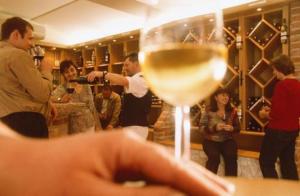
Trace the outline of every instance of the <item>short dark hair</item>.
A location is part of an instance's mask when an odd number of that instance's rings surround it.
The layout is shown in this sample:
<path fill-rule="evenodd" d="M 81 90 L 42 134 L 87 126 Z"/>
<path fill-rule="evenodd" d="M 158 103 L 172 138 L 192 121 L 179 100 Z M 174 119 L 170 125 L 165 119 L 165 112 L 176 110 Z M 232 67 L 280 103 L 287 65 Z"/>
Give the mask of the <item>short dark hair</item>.
<path fill-rule="evenodd" d="M 294 64 L 290 58 L 286 55 L 281 55 L 277 57 L 276 57 L 271 60 L 271 66 L 274 68 L 278 71 L 285 75 L 287 75 L 291 74 L 295 72 L 295 68 Z"/>
<path fill-rule="evenodd" d="M 134 62 L 138 62 L 139 61 L 138 57 L 138 53 L 134 52 L 130 53 L 129 54 L 125 56 L 125 61 L 128 57 L 129 59 L 129 61 Z"/>
<path fill-rule="evenodd" d="M 231 95 L 229 90 L 225 88 L 219 88 L 211 95 L 210 100 L 210 111 L 215 112 L 219 111 L 218 110 L 218 106 L 217 103 L 215 99 L 215 95 L 216 96 L 223 93 L 228 94 L 229 98 L 229 100 L 225 107 L 225 111 L 227 112 L 231 112 L 233 108 L 232 107 L 230 101 L 230 99 Z"/>
<path fill-rule="evenodd" d="M 65 60 L 61 62 L 60 65 L 60 73 L 62 74 L 68 69 L 72 66 L 74 66 L 77 72 L 77 68 L 74 63 L 70 60 Z"/>
<path fill-rule="evenodd" d="M 24 37 L 24 36 L 27 31 L 27 27 L 32 28 L 30 29 L 34 30 L 32 25 L 30 23 L 23 19 L 19 17 L 11 17 L 13 18 L 8 18 L 1 26 L 1 40 L 5 40 L 9 39 L 10 36 L 13 31 L 18 30 L 22 37 L 23 39 Z"/>

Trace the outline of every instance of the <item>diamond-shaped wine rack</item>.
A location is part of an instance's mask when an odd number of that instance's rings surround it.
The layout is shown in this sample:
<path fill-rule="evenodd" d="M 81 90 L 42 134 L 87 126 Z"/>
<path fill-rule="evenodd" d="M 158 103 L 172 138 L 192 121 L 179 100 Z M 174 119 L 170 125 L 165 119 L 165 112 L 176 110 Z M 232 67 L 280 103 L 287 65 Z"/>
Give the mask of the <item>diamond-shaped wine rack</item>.
<path fill-rule="evenodd" d="M 228 21 L 225 21 L 223 30 L 223 34 L 224 42 L 228 50 L 228 68 L 224 78 L 220 85 L 221 87 L 225 87 L 231 89 L 229 90 L 233 93 L 232 97 L 233 97 L 232 103 L 236 103 L 240 102 L 239 97 L 239 74 L 240 70 L 239 59 L 239 52 L 236 48 L 236 37 L 238 30 L 239 25 L 238 20 L 232 20 Z M 191 108 L 191 116 L 192 124 L 196 126 L 198 122 L 201 112 L 203 105 L 197 104 Z M 197 29 L 190 29 L 182 40 L 184 42 L 188 42 L 195 43 L 200 42 L 197 33 Z M 206 37 L 207 40 L 211 40 L 214 39 L 215 31 L 212 27 L 210 31 L 206 32 L 207 36 Z"/>
<path fill-rule="evenodd" d="M 264 119 L 260 119 L 258 113 L 263 105 L 270 105 L 270 101 L 272 96 L 274 87 L 276 83 L 276 80 L 273 75 L 273 70 L 270 64 L 270 60 L 282 53 L 282 47 L 280 41 L 280 32 L 279 30 L 281 25 L 282 11 L 273 11 L 273 12 L 258 14 L 254 16 L 250 16 L 246 18 L 246 45 L 248 57 L 247 58 L 247 68 L 248 68 L 246 81 L 247 87 L 247 93 L 246 91 L 247 99 L 246 124 L 246 128 L 250 131 L 263 131 L 267 125 L 268 121 Z"/>
<path fill-rule="evenodd" d="M 231 18 L 226 19 L 224 23 L 223 34 L 224 42 L 228 50 L 228 68 L 225 76 L 220 86 L 228 88 L 232 93 L 232 102 L 238 104 L 241 100 L 244 109 L 242 119 L 242 129 L 257 132 L 262 132 L 266 127 L 268 121 L 259 118 L 258 113 L 260 109 L 263 105 L 270 105 L 274 87 L 277 81 L 273 75 L 273 71 L 270 62 L 273 58 L 283 53 L 283 48 L 280 41 L 280 31 L 283 15 L 283 9 L 279 8 L 276 10 L 262 12 L 254 14 L 250 14 L 243 17 Z M 195 43 L 196 42 L 200 43 L 202 42 L 197 35 L 199 35 L 198 29 L 191 26 L 186 32 L 185 36 L 182 37 L 182 41 Z M 194 125 L 197 125 L 201 112 L 202 104 L 198 104 L 192 108 L 192 114 L 191 118 Z M 210 25 L 204 33 L 207 40 L 214 39 L 215 30 Z M 237 48 L 236 39 L 237 35 L 242 35 L 242 50 Z"/>

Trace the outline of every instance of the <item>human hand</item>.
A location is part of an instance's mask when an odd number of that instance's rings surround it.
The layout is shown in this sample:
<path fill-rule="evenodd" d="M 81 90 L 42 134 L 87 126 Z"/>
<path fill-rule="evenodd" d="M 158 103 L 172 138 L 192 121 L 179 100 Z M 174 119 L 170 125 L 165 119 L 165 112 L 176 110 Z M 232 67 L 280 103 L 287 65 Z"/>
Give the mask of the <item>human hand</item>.
<path fill-rule="evenodd" d="M 258 114 L 260 118 L 265 119 L 267 118 L 268 120 L 271 109 L 269 106 L 263 106 L 259 112 Z"/>
<path fill-rule="evenodd" d="M 262 109 L 269 112 L 271 109 L 270 107 L 266 105 L 267 106 L 263 106 Z"/>
<path fill-rule="evenodd" d="M 225 131 L 229 131 L 230 132 L 234 130 L 232 125 L 224 125 L 224 129 Z"/>
<path fill-rule="evenodd" d="M 100 112 L 99 117 L 101 120 L 105 120 L 106 118 L 106 113 L 101 113 Z"/>
<path fill-rule="evenodd" d="M 98 78 L 102 77 L 102 72 L 100 71 L 94 71 L 90 72 L 87 76 L 87 80 L 90 82 L 94 81 L 96 77 Z"/>
<path fill-rule="evenodd" d="M 51 122 L 55 120 L 58 115 L 58 112 L 56 107 L 54 107 L 56 106 L 51 103 L 53 102 L 50 102 L 50 120 Z"/>
<path fill-rule="evenodd" d="M 108 130 L 114 129 L 113 128 L 113 126 L 111 125 L 109 125 L 105 128 Z"/>
<path fill-rule="evenodd" d="M 0 173 L 0 195 L 41 195 L 45 196 L 76 195 L 120 195 L 124 196 L 131 195 L 175 195 L 180 193 L 184 193 L 188 195 L 228 195 L 233 193 L 234 186 L 195 163 L 189 162 L 179 162 L 174 159 L 165 148 L 142 140 L 132 133 L 128 132 L 123 132 L 115 131 L 113 132 L 103 132 L 96 134 L 83 134 L 59 139 L 47 140 L 20 139 L 0 138 L 0 152 L 1 156 Z M 143 187 L 128 187 L 118 183 L 129 180 L 144 180 L 150 184 Z M 158 160 L 160 164 L 155 164 Z M 106 146 L 110 146 L 109 150 Z"/>
<path fill-rule="evenodd" d="M 218 131 L 220 131 L 224 130 L 225 126 L 226 126 L 225 123 L 221 122 L 222 123 L 218 123 L 216 126 L 216 130 Z"/>
<path fill-rule="evenodd" d="M 72 99 L 70 94 L 64 94 L 60 101 L 62 103 L 66 103 L 70 101 Z"/>

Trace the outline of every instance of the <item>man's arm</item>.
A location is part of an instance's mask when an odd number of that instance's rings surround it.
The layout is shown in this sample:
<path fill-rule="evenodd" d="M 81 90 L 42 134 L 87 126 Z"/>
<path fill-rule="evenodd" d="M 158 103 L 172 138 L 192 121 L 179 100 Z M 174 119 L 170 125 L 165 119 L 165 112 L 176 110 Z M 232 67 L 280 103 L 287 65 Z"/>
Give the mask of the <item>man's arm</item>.
<path fill-rule="evenodd" d="M 109 80 L 112 85 L 116 85 L 125 86 L 123 87 L 128 88 L 129 83 L 127 78 L 119 74 L 112 73 L 108 73 L 105 75 L 105 79 Z M 103 76 L 103 72 L 99 71 L 94 71 L 90 73 L 89 72 L 88 77 L 87 75 L 88 81 L 94 81 L 95 78 L 102 78 Z"/>
<path fill-rule="evenodd" d="M 13 58 L 13 60 L 9 68 L 13 73 L 16 77 L 20 83 L 33 98 L 37 101 L 42 103 L 46 103 L 49 99 L 51 93 L 52 87 L 52 78 L 51 71 L 47 62 L 44 61 L 43 63 L 41 72 L 36 68 L 30 56 L 28 55 L 23 51 L 17 51 L 15 55 L 15 57 L 19 57 L 17 58 Z"/>

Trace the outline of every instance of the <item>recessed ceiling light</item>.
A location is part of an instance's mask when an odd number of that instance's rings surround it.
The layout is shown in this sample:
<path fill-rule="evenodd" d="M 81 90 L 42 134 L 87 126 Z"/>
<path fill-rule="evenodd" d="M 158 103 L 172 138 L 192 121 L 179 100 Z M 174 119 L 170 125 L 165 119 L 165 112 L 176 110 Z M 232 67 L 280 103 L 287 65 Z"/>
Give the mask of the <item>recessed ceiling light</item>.
<path fill-rule="evenodd" d="M 256 9 L 258 12 L 262 11 L 262 7 L 261 9 L 260 7 Z"/>
<path fill-rule="evenodd" d="M 133 39 L 135 37 L 131 35 L 130 38 L 131 39 Z"/>

